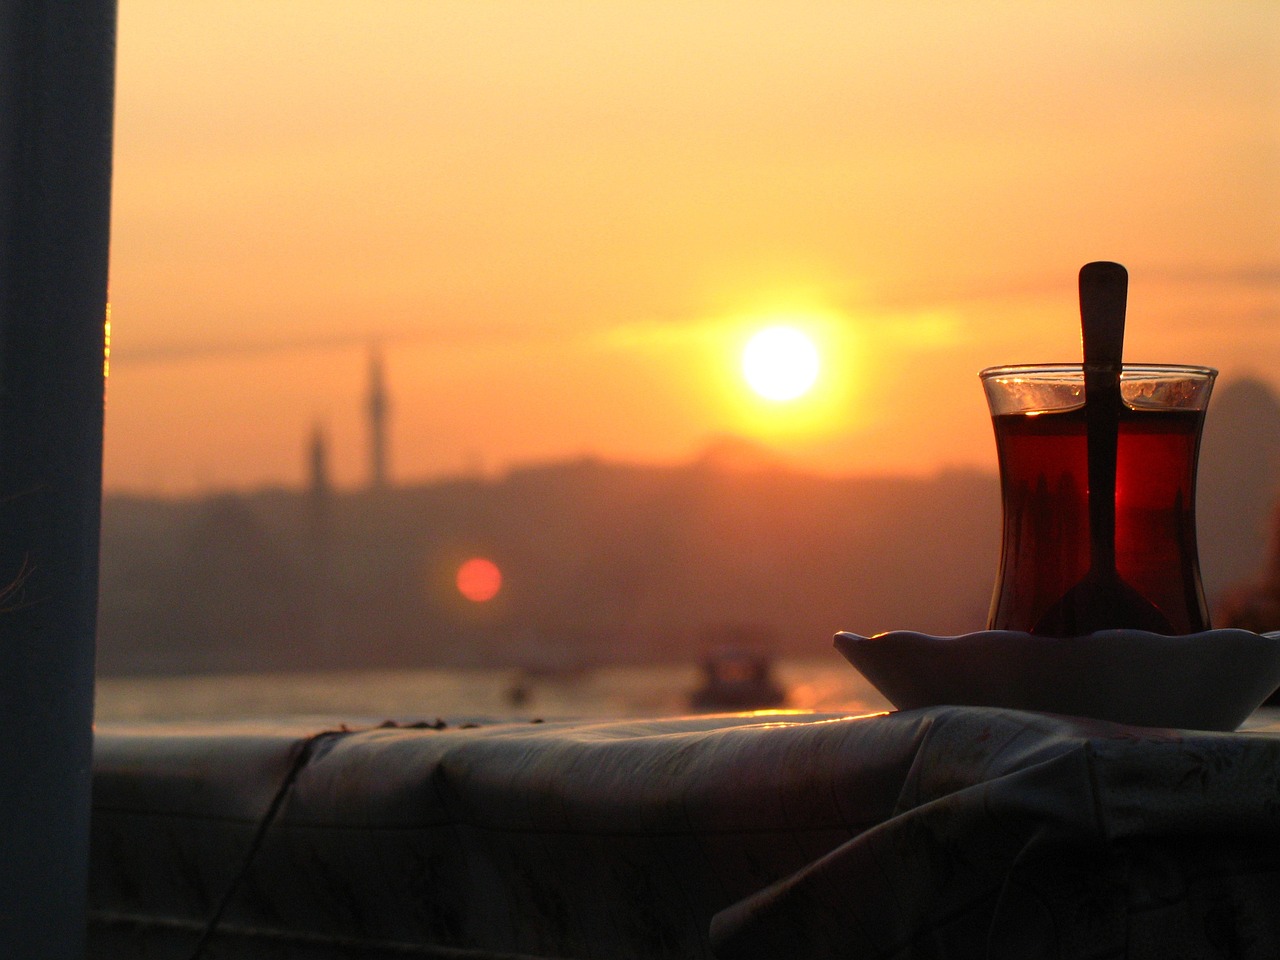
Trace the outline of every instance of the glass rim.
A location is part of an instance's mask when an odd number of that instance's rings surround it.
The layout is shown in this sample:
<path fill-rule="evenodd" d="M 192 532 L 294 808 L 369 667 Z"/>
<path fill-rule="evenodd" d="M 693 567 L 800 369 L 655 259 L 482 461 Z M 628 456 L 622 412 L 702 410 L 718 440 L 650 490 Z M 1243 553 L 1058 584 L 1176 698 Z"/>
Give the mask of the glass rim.
<path fill-rule="evenodd" d="M 1042 363 L 998 365 L 982 369 L 977 376 L 984 381 L 1007 376 L 1045 376 L 1082 377 L 1085 366 L 1083 362 L 1067 363 Z M 1122 362 L 1120 375 L 1133 374 L 1152 376 L 1179 376 L 1191 379 L 1213 379 L 1220 373 L 1216 368 L 1200 365 L 1130 362 Z"/>

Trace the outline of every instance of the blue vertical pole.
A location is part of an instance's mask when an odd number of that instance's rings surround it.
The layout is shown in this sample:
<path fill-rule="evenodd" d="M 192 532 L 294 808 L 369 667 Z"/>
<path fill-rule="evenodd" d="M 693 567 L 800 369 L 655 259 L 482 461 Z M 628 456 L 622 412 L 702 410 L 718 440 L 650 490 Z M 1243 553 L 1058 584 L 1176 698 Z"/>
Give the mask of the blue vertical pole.
<path fill-rule="evenodd" d="M 87 878 L 104 376 L 104 350 L 114 77 L 115 0 L 3 0 L 0 4 L 0 956 L 8 960 L 69 960 L 83 955 Z"/>

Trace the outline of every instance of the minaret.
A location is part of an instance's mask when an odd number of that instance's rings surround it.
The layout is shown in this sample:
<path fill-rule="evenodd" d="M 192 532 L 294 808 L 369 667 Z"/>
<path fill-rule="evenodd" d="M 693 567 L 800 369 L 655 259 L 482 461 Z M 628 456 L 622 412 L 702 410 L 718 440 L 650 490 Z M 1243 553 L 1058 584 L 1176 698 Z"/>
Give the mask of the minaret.
<path fill-rule="evenodd" d="M 307 451 L 309 483 L 306 495 L 306 524 L 298 543 L 297 571 L 302 577 L 301 587 L 307 601 L 294 614 L 293 627 L 299 639 L 304 643 L 307 657 L 318 666 L 330 666 L 338 663 L 338 632 L 335 626 L 336 607 L 331 499 L 332 491 L 329 469 L 327 433 L 319 422 L 313 428 Z"/>
<path fill-rule="evenodd" d="M 381 353 L 376 349 L 371 352 L 370 359 L 367 408 L 369 431 L 369 444 L 370 468 L 369 483 L 371 488 L 377 490 L 385 489 L 387 482 L 387 463 L 386 424 L 388 409 L 388 401 L 385 386 Z"/>
<path fill-rule="evenodd" d="M 317 515 L 323 514 L 329 498 L 330 486 L 328 466 L 327 439 L 324 431 L 318 423 L 313 429 L 308 450 L 309 485 L 309 495 Z"/>

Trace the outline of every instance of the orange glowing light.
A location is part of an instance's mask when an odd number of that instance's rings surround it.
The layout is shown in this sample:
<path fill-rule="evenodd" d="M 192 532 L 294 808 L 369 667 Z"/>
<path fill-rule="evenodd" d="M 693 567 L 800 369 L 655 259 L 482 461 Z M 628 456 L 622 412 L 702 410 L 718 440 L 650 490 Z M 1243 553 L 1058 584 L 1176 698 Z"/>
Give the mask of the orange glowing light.
<path fill-rule="evenodd" d="M 494 598 L 502 587 L 502 577 L 500 569 L 490 560 L 480 557 L 474 557 L 461 564 L 456 574 L 456 583 L 459 593 L 468 600 L 478 603 L 486 602 Z"/>
<path fill-rule="evenodd" d="M 109 377 L 111 334 L 111 309 L 109 301 L 105 306 L 104 327 L 103 377 L 104 381 Z"/>

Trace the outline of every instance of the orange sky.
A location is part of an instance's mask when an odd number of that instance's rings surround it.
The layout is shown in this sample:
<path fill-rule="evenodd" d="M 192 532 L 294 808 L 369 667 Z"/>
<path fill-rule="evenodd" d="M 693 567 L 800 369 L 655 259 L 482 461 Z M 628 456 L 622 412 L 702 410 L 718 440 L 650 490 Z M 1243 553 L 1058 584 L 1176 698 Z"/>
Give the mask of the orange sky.
<path fill-rule="evenodd" d="M 1088 259 L 1118 259 L 1130 268 L 1129 358 L 1207 364 L 1280 382 L 1280 15 L 1274 1 L 1008 3 L 548 2 L 261 0 L 121 0 L 112 278 L 113 346 L 105 460 L 108 489 L 174 493 L 302 482 L 308 433 L 323 423 L 338 483 L 356 486 L 366 474 L 361 409 L 370 342 L 381 342 L 392 394 L 391 473 L 399 481 L 589 453 L 626 460 L 678 461 L 726 432 L 759 437 L 801 466 L 832 471 L 918 472 L 962 464 L 994 468 L 994 444 L 975 372 L 990 363 L 1072 359 L 1079 352 L 1074 273 Z M 752 401 L 736 370 L 738 352 L 754 326 L 790 316 L 819 339 L 825 368 L 814 394 L 785 408 Z"/>

